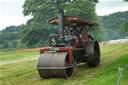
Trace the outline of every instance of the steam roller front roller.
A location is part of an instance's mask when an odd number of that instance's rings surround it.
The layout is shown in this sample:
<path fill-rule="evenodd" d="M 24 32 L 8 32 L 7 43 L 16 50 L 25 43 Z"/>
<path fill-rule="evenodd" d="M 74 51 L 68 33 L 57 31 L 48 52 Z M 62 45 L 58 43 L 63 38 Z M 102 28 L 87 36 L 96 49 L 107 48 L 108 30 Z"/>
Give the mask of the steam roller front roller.
<path fill-rule="evenodd" d="M 39 58 L 37 67 L 40 77 L 45 78 L 68 78 L 72 76 L 73 72 L 73 66 L 71 65 L 69 65 L 69 61 L 68 52 L 59 52 L 55 53 L 42 53 Z"/>

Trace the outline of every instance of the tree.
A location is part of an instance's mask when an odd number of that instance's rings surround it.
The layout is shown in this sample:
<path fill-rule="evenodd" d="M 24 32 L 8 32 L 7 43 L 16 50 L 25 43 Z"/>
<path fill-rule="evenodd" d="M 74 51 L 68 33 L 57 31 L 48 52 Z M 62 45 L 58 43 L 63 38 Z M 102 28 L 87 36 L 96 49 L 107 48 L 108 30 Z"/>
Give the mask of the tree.
<path fill-rule="evenodd" d="M 0 32 L 0 46 L 1 44 L 0 48 L 15 48 L 17 44 L 17 40 L 20 38 L 20 34 L 19 29 L 20 31 L 20 26 L 11 26 L 7 27 Z"/>
<path fill-rule="evenodd" d="M 109 15 L 103 16 L 99 16 L 100 24 L 101 22 L 101 27 L 104 29 L 105 39 L 106 40 L 118 39 L 126 37 L 125 36 L 125 35 L 122 28 L 123 28 L 123 24 L 128 21 L 128 17 L 127 14 L 128 16 L 128 11 L 124 11 L 126 12 L 117 12 Z"/>
<path fill-rule="evenodd" d="M 58 14 L 58 9 L 59 9 L 63 8 L 65 12 L 66 15 L 78 16 L 84 18 L 86 18 L 92 21 L 98 22 L 98 19 L 95 12 L 95 6 L 97 2 L 98 4 L 98 0 L 37 0 L 26 0 L 23 6 L 24 10 L 23 11 L 24 16 L 32 16 L 32 17 L 27 23 L 27 24 L 21 26 L 21 30 L 22 34 L 21 36 L 24 43 L 27 43 L 27 45 L 32 46 L 39 43 L 40 42 L 44 42 L 41 44 L 48 42 L 48 37 L 50 34 L 51 33 L 57 31 L 54 28 L 56 27 L 52 25 L 48 25 L 48 20 L 52 18 L 57 16 Z"/>
<path fill-rule="evenodd" d="M 8 43 L 8 48 L 16 48 L 17 44 L 17 40 L 13 40 L 9 42 Z"/>
<path fill-rule="evenodd" d="M 125 22 L 124 25 L 124 32 L 128 32 L 128 22 Z"/>
<path fill-rule="evenodd" d="M 127 21 L 124 25 L 124 29 L 125 27 L 124 31 L 128 32 L 128 23 Z M 128 2 L 128 0 L 124 0 L 127 2 Z"/>

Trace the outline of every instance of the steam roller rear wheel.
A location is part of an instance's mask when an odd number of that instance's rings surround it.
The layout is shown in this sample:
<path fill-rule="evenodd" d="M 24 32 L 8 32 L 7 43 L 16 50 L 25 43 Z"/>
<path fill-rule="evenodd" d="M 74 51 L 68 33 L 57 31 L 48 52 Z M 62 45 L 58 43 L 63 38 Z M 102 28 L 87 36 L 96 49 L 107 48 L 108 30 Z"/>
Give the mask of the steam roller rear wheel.
<path fill-rule="evenodd" d="M 41 78 L 68 78 L 72 76 L 73 72 L 73 67 L 69 67 L 71 68 L 61 69 L 47 69 L 43 70 L 45 69 L 41 70 L 43 69 L 38 69 L 39 74 Z M 49 58 L 51 62 L 49 65 L 51 66 L 49 67 L 67 67 L 69 64 L 69 59 L 67 54 L 61 53 L 63 54 L 59 53 L 54 53 L 50 56 L 46 56 L 44 57 L 49 57 Z M 42 60 L 44 56 L 39 56 L 42 58 L 38 58 Z M 48 66 L 48 62 L 47 65 L 45 63 L 46 68 Z M 46 60 L 47 62 L 47 59 Z"/>
<path fill-rule="evenodd" d="M 95 67 L 99 66 L 100 62 L 100 49 L 99 45 L 97 41 L 92 41 L 88 43 L 87 47 L 86 51 L 87 49 L 87 53 L 90 55 L 87 57 L 87 63 L 89 67 Z"/>

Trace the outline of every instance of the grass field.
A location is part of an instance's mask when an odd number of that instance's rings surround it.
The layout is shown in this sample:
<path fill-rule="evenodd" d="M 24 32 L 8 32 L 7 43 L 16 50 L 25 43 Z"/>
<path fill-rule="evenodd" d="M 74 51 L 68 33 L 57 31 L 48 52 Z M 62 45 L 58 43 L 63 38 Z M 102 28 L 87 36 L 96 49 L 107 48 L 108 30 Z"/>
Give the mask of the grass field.
<path fill-rule="evenodd" d="M 123 43 L 119 44 L 115 44 L 105 45 L 101 46 L 101 63 L 99 67 L 95 68 L 90 68 L 86 65 L 88 64 L 82 64 L 75 68 L 74 71 L 72 78 L 68 79 L 62 79 L 64 78 L 58 79 L 60 78 L 42 79 L 40 78 L 36 69 L 35 68 L 35 67 L 37 64 L 38 59 L 39 55 L 38 49 L 35 49 L 36 51 L 28 51 L 20 50 L 22 51 L 1 51 L 0 54 L 0 85 L 116 85 L 118 80 L 118 67 L 123 67 L 128 64 L 128 43 Z M 123 71 L 121 79 L 120 85 L 128 85 L 128 67 L 127 69 Z"/>

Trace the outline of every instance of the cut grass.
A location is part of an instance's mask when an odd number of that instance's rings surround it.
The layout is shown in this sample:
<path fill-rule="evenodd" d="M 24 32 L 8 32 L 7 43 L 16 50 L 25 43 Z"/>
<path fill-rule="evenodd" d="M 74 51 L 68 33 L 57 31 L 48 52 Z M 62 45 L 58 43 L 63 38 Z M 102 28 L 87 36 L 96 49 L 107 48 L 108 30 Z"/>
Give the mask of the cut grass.
<path fill-rule="evenodd" d="M 31 60 L 33 60 L 39 58 L 36 56 L 39 56 L 39 52 L 25 53 L 19 53 L 13 52 L 15 53 L 10 53 L 10 56 L 9 54 L 1 55 L 0 56 L 0 66 L 6 64 L 14 63 L 18 62 L 22 62 L 28 60 L 26 61 Z"/>
<path fill-rule="evenodd" d="M 39 52 L 35 52 L 31 53 L 21 53 L 10 55 L 4 55 L 2 56 L 1 54 L 0 60 L 3 61 L 8 61 L 11 60 L 9 61 L 14 60 L 21 59 L 27 57 L 29 57 L 33 55 L 39 55 Z"/>
<path fill-rule="evenodd" d="M 128 63 L 128 54 L 125 55 L 121 56 L 120 57 L 120 58 L 114 62 L 106 68 L 105 68 L 103 72 L 99 74 L 98 75 L 97 77 L 92 79 L 92 80 L 89 81 L 89 85 L 116 85 L 118 81 L 118 75 L 119 77 L 118 71 L 118 67 L 125 67 Z M 124 70 L 123 71 L 121 79 L 120 84 L 121 85 L 127 85 L 128 83 L 128 74 L 127 76 L 128 72 L 128 68 Z"/>
<path fill-rule="evenodd" d="M 74 70 L 74 72 L 72 78 L 68 79 L 59 78 L 43 79 L 40 78 L 38 72 L 35 68 L 35 67 L 37 64 L 37 59 L 33 60 L 29 60 L 20 62 L 13 63 L 11 64 L 1 65 L 0 68 L 0 85 L 115 85 L 117 84 L 118 76 L 118 67 L 124 67 L 128 62 L 128 43 L 124 43 L 122 44 L 116 44 L 101 46 L 101 53 L 102 55 L 101 60 L 101 64 L 99 67 L 95 68 L 90 68 L 86 65 L 88 64 L 81 64 L 77 67 Z M 128 75 L 125 74 L 128 74 L 128 69 L 124 70 L 121 79 L 121 85 L 127 85 L 128 80 Z M 15 56 L 17 55 L 16 53 Z M 7 55 L 6 57 L 8 57 Z M 28 58 L 28 55 L 27 56 Z"/>
<path fill-rule="evenodd" d="M 8 50 L 10 51 L 6 50 L 0 50 L 0 55 L 5 54 L 15 53 L 17 51 L 15 50 Z"/>

